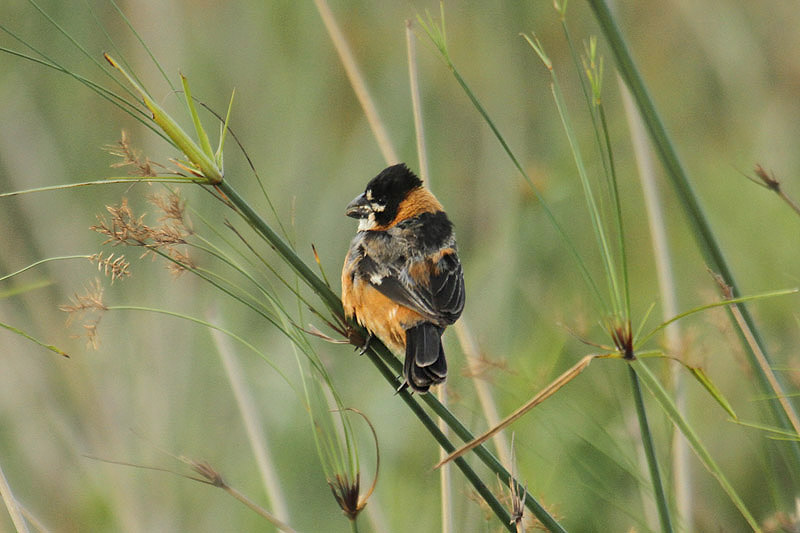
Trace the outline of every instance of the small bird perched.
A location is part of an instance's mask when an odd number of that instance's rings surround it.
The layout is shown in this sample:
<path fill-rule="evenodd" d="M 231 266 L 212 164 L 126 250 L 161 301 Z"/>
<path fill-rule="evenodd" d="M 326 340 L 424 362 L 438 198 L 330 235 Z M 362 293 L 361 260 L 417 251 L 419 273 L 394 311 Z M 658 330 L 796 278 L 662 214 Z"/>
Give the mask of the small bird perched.
<path fill-rule="evenodd" d="M 359 220 L 358 232 L 350 245 L 342 270 L 342 299 L 346 317 L 352 317 L 393 351 L 405 353 L 403 376 L 405 380 L 399 391 L 409 386 L 415 391 L 427 392 L 431 386 L 443 382 L 447 373 L 447 365 L 441 339 L 446 326 L 453 324 L 462 313 L 465 300 L 463 273 L 458 256 L 452 225 L 438 200 L 423 185 L 419 178 L 402 163 L 385 169 L 368 183 L 365 190 L 346 207 L 345 215 Z"/>

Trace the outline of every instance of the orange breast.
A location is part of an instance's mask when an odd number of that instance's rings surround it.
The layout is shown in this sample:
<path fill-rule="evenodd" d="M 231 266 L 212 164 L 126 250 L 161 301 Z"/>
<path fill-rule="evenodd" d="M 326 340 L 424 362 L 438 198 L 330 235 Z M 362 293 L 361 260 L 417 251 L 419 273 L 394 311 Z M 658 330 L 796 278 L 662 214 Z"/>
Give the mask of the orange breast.
<path fill-rule="evenodd" d="M 406 335 L 405 330 L 424 321 L 423 317 L 414 311 L 393 301 L 371 286 L 368 281 L 358 279 L 351 281 L 348 276 L 343 276 L 343 305 L 347 317 L 355 316 L 356 321 L 377 337 L 392 350 L 400 354 L 405 352 Z"/>

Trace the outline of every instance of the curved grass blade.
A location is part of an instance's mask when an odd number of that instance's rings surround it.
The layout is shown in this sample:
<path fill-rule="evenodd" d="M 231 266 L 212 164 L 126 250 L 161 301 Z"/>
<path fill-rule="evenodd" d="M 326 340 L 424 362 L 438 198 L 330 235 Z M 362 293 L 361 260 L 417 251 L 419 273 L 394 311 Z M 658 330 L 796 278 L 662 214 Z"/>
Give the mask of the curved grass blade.
<path fill-rule="evenodd" d="M 681 313 L 662 323 L 648 333 L 642 339 L 636 339 L 635 345 L 638 347 L 644 344 L 656 334 L 672 323 L 689 316 L 709 309 L 737 304 L 750 301 L 793 294 L 800 292 L 799 288 L 791 288 L 761 293 L 754 295 L 732 298 L 710 303 L 693 308 Z"/>
<path fill-rule="evenodd" d="M 134 176 L 129 177 L 122 177 L 91 181 L 50 186 L 41 187 L 25 190 L 0 193 L 0 198 L 11 197 L 26 194 L 55 191 L 90 186 L 126 183 L 127 184 L 142 182 L 150 183 L 150 182 L 173 183 L 196 183 L 201 181 L 195 177 L 167 176 L 149 176 L 145 178 Z"/>
<path fill-rule="evenodd" d="M 67 353 L 53 345 L 47 344 L 39 340 L 20 329 L 5 323 L 0 322 L 0 327 L 1 327 L 19 335 L 32 342 L 40 346 L 61 356 L 68 358 L 70 357 Z"/>
<path fill-rule="evenodd" d="M 730 414 L 734 421 L 738 421 L 738 417 L 730 404 L 720 391 L 701 368 L 684 365 L 691 373 L 695 378 L 718 403 Z"/>
<path fill-rule="evenodd" d="M 123 111 L 168 142 L 174 144 L 165 134 L 153 125 L 143 110 L 133 103 L 129 102 L 112 91 L 70 70 L 54 61 L 24 41 L 0 23 L 0 29 L 13 37 L 45 59 L 40 59 L 21 52 L 4 47 L 0 47 L 0 51 L 38 64 L 68 75 Z"/>

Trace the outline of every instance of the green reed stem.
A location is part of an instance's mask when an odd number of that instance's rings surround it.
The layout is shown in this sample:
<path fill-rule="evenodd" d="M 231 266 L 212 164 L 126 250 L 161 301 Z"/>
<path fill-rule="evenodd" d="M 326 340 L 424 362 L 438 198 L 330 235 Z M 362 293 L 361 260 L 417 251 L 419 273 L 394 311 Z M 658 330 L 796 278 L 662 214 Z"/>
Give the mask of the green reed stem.
<path fill-rule="evenodd" d="M 511 525 L 509 513 L 486 486 L 477 474 L 468 464 L 462 456 L 453 461 L 470 483 L 486 502 L 508 530 L 514 532 L 515 528 Z M 447 453 L 451 453 L 456 449 L 454 445 L 440 429 L 436 423 L 425 411 L 419 403 L 406 389 L 397 394 L 420 420 L 426 428 Z M 395 371 L 371 348 L 366 354 L 388 382 L 393 385 L 397 382 Z M 420 396 L 429 406 L 433 407 L 432 401 L 446 411 L 445 407 L 431 394 L 425 394 Z M 453 420 L 459 425 L 461 424 L 448 410 L 445 417 L 435 407 L 434 411 L 450 425 Z M 380 351 L 397 361 L 384 346 Z M 549 528 L 553 531 L 564 531 L 560 526 L 556 528 Z M 458 433 L 459 431 L 451 425 L 452 429 Z M 375 343 L 376 339 L 372 339 L 371 344 Z"/>
<path fill-rule="evenodd" d="M 632 366 L 628 364 L 629 375 L 631 382 L 644 450 L 646 456 L 654 491 L 654 497 L 657 504 L 662 531 L 667 532 L 673 531 L 669 506 L 663 486 L 651 432 L 646 413 L 641 387 L 637 373 Z"/>

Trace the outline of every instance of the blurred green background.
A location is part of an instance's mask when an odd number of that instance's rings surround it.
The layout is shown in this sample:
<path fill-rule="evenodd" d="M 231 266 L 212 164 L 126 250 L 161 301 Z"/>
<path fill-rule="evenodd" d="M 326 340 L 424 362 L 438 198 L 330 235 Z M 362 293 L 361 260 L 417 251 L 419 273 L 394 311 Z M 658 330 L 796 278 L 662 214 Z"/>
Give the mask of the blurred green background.
<path fill-rule="evenodd" d="M 87 261 L 51 263 L 0 284 L 0 319 L 72 354 L 65 360 L 4 330 L 0 332 L 0 464 L 18 500 L 54 531 L 223 531 L 270 530 L 261 518 L 221 492 L 171 474 L 110 464 L 90 457 L 185 471 L 163 451 L 209 461 L 235 486 L 269 508 L 233 394 L 208 330 L 174 318 L 124 311 L 106 313 L 99 325 L 100 349 L 88 349 L 79 322 L 67 327 L 59 306 L 98 275 Z M 780 177 L 787 194 L 800 198 L 800 53 L 800 13 L 792 2 L 678 1 L 620 3 L 615 15 L 745 294 L 799 285 L 800 219 L 773 195 L 744 178 L 757 161 Z M 313 264 L 312 242 L 337 293 L 339 268 L 355 226 L 342 209 L 386 165 L 313 2 L 225 2 L 136 0 L 119 5 L 176 84 L 179 71 L 189 77 L 194 95 L 222 113 L 236 88 L 231 126 L 247 149 L 301 256 Z M 463 319 L 492 363 L 484 374 L 502 414 L 513 410 L 585 354 L 595 352 L 568 332 L 604 343 L 591 300 L 567 251 L 531 192 L 423 34 L 418 31 L 417 56 L 432 187 L 455 223 L 469 295 Z M 594 177 L 602 172 L 592 144 L 593 134 L 558 18 L 549 2 L 462 2 L 446 5 L 447 38 L 453 61 L 486 108 L 597 277 L 603 273 L 569 147 L 552 100 L 549 75 L 519 33 L 535 31 L 554 62 Z M 648 516 L 651 488 L 639 459 L 638 430 L 622 361 L 595 361 L 580 377 L 514 426 L 519 475 L 531 492 L 572 531 L 645 531 L 657 524 Z M 70 77 L 2 52 L 0 59 L 0 193 L 114 176 L 113 158 L 100 149 L 127 131 L 133 145 L 156 162 L 178 155 L 165 142 Z M 363 530 L 438 531 L 440 519 L 436 445 L 370 364 L 347 347 L 314 341 L 346 404 L 362 409 L 378 431 L 382 460 L 379 484 L 365 511 Z M 301 531 L 350 531 L 325 482 L 304 409 L 291 390 L 265 362 L 236 346 L 286 500 L 289 523 Z M 100 251 L 103 238 L 87 228 L 124 196 L 140 212 L 153 212 L 144 199 L 159 187 L 114 185 L 0 198 L 0 276 L 47 257 Z M 438 15 L 437 2 L 330 2 L 401 159 L 417 169 L 404 22 L 427 9 Z M 105 303 L 160 307 L 210 319 L 250 340 L 299 383 L 290 343 L 259 317 L 189 274 L 174 279 L 160 261 L 136 260 L 138 250 L 108 249 L 132 259 L 132 278 L 105 285 Z M 757 519 L 765 524 L 792 506 L 781 465 L 767 451 L 776 447 L 762 432 L 736 425 L 700 387 L 688 384 L 689 419 Z M 606 60 L 605 97 L 619 172 L 630 262 L 634 327 L 654 302 L 651 326 L 660 321 L 661 309 L 645 210 L 613 63 L 600 39 Z M 743 419 L 772 424 L 726 314 L 719 309 L 682 321 L 682 359 L 703 367 Z M 99 62 L 105 50 L 125 57 L 159 102 L 178 115 L 183 108 L 110 3 L 42 1 L 38 4 Z M 670 187 L 660 184 L 681 310 L 719 299 Z M 69 69 L 109 87 L 112 83 L 28 2 L 3 0 L 0 23 Z M 784 297 L 750 306 L 791 392 L 800 384 L 798 298 Z M 692 457 L 694 519 L 679 530 L 743 531 L 748 527 L 713 478 Z M 476 432 L 486 428 L 456 335 L 446 335 L 451 372 L 448 382 L 452 410 Z M 457 531 L 498 531 L 501 527 L 471 499 L 471 490 L 456 471 L 453 498 Z M 228 139 L 225 176 L 264 213 L 268 212 L 246 162 Z M 654 403 L 648 403 L 667 488 L 671 490 L 670 427 Z M 183 187 L 183 197 L 220 228 L 230 214 L 197 187 Z M 567 15 L 577 46 L 598 31 L 586 3 L 572 2 Z M 362 462 L 367 480 L 375 468 L 367 431 L 363 428 Z M 19 42 L 3 32 L 0 46 L 26 52 Z M 670 365 L 654 361 L 650 367 L 668 382 Z M 7 513 L 0 511 L 0 532 L 13 529 Z M 47 286 L 12 295 L 7 292 L 44 281 Z M 114 38 L 116 52 L 93 18 Z M 494 490 L 500 485 L 477 465 Z M 324 327 L 307 312 L 303 320 Z"/>

